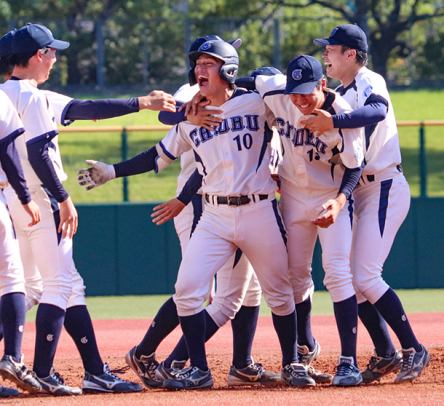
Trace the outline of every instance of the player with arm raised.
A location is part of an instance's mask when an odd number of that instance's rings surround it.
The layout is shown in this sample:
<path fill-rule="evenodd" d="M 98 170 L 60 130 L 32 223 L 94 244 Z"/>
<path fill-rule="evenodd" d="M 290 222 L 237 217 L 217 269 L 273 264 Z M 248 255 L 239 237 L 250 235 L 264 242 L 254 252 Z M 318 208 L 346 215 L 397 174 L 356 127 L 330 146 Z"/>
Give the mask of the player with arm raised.
<path fill-rule="evenodd" d="M 112 167 L 103 164 L 105 179 L 144 172 L 153 166 L 153 157 L 160 168 L 188 150 L 194 150 L 200 173 L 204 176 L 203 189 L 206 203 L 202 216 L 189 243 L 179 270 L 175 299 L 180 322 L 188 347 L 191 366 L 178 374 L 176 379 L 164 381 L 164 387 L 172 389 L 192 389 L 209 387 L 213 384 L 205 353 L 205 319 L 202 306 L 204 296 L 212 277 L 239 247 L 250 261 L 257 274 L 267 301 L 272 310 L 274 325 L 279 338 L 283 355 L 281 378 L 284 383 L 291 386 L 312 386 L 316 383 L 308 376 L 305 368 L 297 362 L 296 335 L 296 317 L 291 286 L 287 277 L 287 257 L 285 245 L 285 234 L 274 195 L 276 187 L 268 168 L 270 131 L 266 123 L 265 108 L 259 94 L 236 90 L 232 86 L 238 67 L 237 53 L 231 45 L 218 41 L 208 41 L 202 45 L 197 53 L 191 53 L 189 57 L 196 61 L 195 73 L 201 93 L 215 106 L 222 110 L 222 124 L 213 131 L 184 122 L 174 127 L 154 151 L 148 151 L 135 158 L 125 169 L 119 164 Z M 89 170 L 94 182 L 102 168 L 94 168 Z M 205 240 L 205 250 L 201 249 Z"/>
<path fill-rule="evenodd" d="M 333 128 L 352 128 L 365 126 L 365 166 L 361 180 L 354 193 L 356 228 L 353 243 L 352 268 L 354 282 L 358 296 L 360 317 L 370 334 L 375 345 L 375 356 L 371 358 L 368 367 L 363 373 L 366 382 L 377 380 L 382 376 L 399 370 L 401 359 L 394 347 L 381 316 L 394 331 L 402 346 L 402 367 L 394 383 L 408 382 L 417 378 L 429 363 L 431 357 L 424 346 L 417 341 L 398 296 L 382 278 L 382 269 L 398 230 L 407 215 L 410 204 L 410 193 L 409 186 L 402 172 L 398 134 L 394 112 L 385 81 L 382 77 L 366 67 L 368 59 L 368 47 L 366 35 L 358 25 L 347 24 L 336 27 L 328 38 L 314 40 L 315 44 L 326 47 L 323 56 L 327 69 L 327 76 L 342 81 L 337 90 L 350 104 L 354 111 L 349 114 L 321 114 L 306 121 L 306 126 L 314 130 L 324 131 Z"/>

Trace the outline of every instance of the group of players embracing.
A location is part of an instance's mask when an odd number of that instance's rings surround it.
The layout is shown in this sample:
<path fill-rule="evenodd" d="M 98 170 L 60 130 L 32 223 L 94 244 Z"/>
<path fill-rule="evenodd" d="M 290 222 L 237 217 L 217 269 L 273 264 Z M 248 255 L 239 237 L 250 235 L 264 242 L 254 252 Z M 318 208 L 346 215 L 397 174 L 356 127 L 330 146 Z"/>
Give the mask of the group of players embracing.
<path fill-rule="evenodd" d="M 103 119 L 146 109 L 161 110 L 159 120 L 174 126 L 157 145 L 127 161 L 112 165 L 89 160 L 90 168 L 79 170 L 78 184 L 90 190 L 113 179 L 152 171 L 159 172 L 180 156 L 182 169 L 176 198 L 155 208 L 154 221 L 159 225 L 174 217 L 183 255 L 173 296 L 161 307 L 141 342 L 129 351 L 125 360 L 148 388 L 189 389 L 212 388 L 213 380 L 206 360 L 205 343 L 230 319 L 233 332 L 233 362 L 228 374 L 228 385 L 250 385 L 310 387 L 322 382 L 337 386 L 354 386 L 374 381 L 389 373 L 398 373 L 394 383 L 410 382 L 419 376 L 431 359 L 426 349 L 417 341 L 397 295 L 380 276 L 396 233 L 409 211 L 410 189 L 403 174 L 395 117 L 384 79 L 367 68 L 368 48 L 365 33 L 356 25 L 337 26 L 328 38 L 313 41 L 326 49 L 323 55 L 328 76 L 342 82 L 335 92 L 327 88 L 320 61 L 304 54 L 290 62 L 285 75 L 273 67 L 256 69 L 250 77 L 238 78 L 240 38 L 229 43 L 214 35 L 198 38 L 192 45 L 188 55 L 190 63 L 189 81 L 172 96 L 157 90 L 141 98 L 81 101 L 37 89 L 37 84 L 44 83 L 55 60 L 55 50 L 66 48 L 70 44 L 55 39 L 46 27 L 31 24 L 5 35 L 0 42 L 0 57 L 13 67 L 12 76 L 1 88 L 24 124 L 19 138 L 18 129 L 4 130 L 6 150 L 16 168 L 8 172 L 1 154 L 2 165 L 10 185 L 3 190 L 16 229 L 23 266 L 16 269 L 21 289 L 12 290 L 2 287 L 1 313 L 5 342 L 5 355 L 0 363 L 0 374 L 25 390 L 64 395 L 81 394 L 82 389 L 67 386 L 51 366 L 62 325 L 74 339 L 85 366 L 83 392 L 131 392 L 143 390 L 140 385 L 117 378 L 100 358 L 84 296 L 84 284 L 72 261 L 72 238 L 77 226 L 77 213 L 61 182 L 65 179 L 57 143 L 57 122 L 66 125 L 77 119 Z M 324 282 L 332 298 L 341 345 L 341 350 L 335 376 L 316 370 L 311 364 L 320 354 L 320 345 L 312 334 L 310 320 L 314 286 L 310 270 L 316 238 L 321 241 Z M 251 356 L 262 292 L 271 311 L 282 354 L 281 374 L 268 371 Z M 25 368 L 20 351 L 25 311 L 38 302 L 36 348 L 32 374 Z M 358 315 L 371 336 L 376 351 L 364 371 L 359 370 L 356 358 Z M 184 334 L 168 358 L 159 363 L 154 355 L 161 341 L 180 324 Z M 402 352 L 395 350 L 386 325 L 390 326 L 402 344 Z M 211 305 L 203 307 L 211 292 L 215 274 L 217 285 Z M 5 306 L 16 309 L 14 322 L 4 311 Z M 276 201 L 276 189 L 280 189 L 280 202 Z M 12 237 L 7 244 L 16 247 Z"/>

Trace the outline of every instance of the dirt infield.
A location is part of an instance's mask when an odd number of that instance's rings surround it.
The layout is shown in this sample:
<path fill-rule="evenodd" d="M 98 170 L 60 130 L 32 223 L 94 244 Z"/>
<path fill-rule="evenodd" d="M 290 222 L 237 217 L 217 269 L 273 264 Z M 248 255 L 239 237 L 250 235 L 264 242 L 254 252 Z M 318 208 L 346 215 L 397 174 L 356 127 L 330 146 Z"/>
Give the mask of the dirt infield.
<path fill-rule="evenodd" d="M 215 385 L 211 390 L 187 392 L 171 392 L 160 389 L 154 390 L 147 389 L 140 393 L 127 395 L 117 395 L 107 394 L 57 398 L 45 395 L 36 395 L 32 396 L 21 394 L 18 398 L 8 399 L 0 399 L 0 404 L 11 405 L 92 405 L 96 406 L 109 405 L 194 405 L 198 406 L 247 405 L 323 405 L 365 405 L 369 406 L 396 405 L 444 405 L 444 313 L 432 313 L 428 314 L 410 314 L 409 318 L 421 342 L 429 349 L 431 356 L 431 364 L 413 384 L 393 385 L 394 375 L 382 379 L 380 383 L 375 383 L 354 388 L 333 388 L 327 385 L 320 385 L 312 389 L 294 389 L 285 387 L 268 389 L 262 387 L 250 388 L 227 388 L 227 373 L 231 364 L 232 342 L 230 325 L 225 325 L 207 345 L 207 351 Z M 125 366 L 124 356 L 133 345 L 141 340 L 151 320 L 100 320 L 94 322 L 98 342 L 104 361 L 110 364 L 111 370 Z M 339 340 L 333 316 L 317 316 L 312 318 L 314 335 L 322 346 L 321 358 L 315 363 L 316 368 L 333 373 L 339 354 Z M 278 342 L 270 317 L 262 317 L 259 321 L 253 352 L 256 362 L 264 363 L 267 369 L 279 372 L 281 367 Z M 70 385 L 81 385 L 83 370 L 77 351 L 69 336 L 64 332 L 61 338 L 55 361 L 55 367 Z M 372 351 L 371 341 L 365 329 L 360 324 L 358 343 L 358 360 L 360 368 L 364 369 Z M 33 348 L 35 336 L 35 324 L 27 322 L 23 350 L 29 367 L 33 356 Z M 180 335 L 179 328 L 162 343 L 157 354 L 159 359 L 163 359 L 173 347 Z M 138 381 L 134 373 L 130 370 L 121 377 Z M 400 347 L 398 341 L 394 339 L 398 349 Z"/>

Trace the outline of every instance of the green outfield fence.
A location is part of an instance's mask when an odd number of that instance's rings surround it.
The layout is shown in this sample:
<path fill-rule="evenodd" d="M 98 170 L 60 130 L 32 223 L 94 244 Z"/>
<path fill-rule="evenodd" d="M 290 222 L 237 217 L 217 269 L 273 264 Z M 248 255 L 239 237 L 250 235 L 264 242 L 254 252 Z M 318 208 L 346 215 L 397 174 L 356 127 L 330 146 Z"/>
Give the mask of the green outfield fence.
<path fill-rule="evenodd" d="M 94 204 L 76 204 L 79 215 L 79 228 L 75 237 L 74 258 L 78 269 L 85 280 L 88 296 L 166 294 L 172 293 L 181 257 L 180 248 L 173 221 L 161 226 L 155 226 L 150 219 L 155 203 L 139 202 L 129 202 L 131 194 L 130 186 L 138 177 L 124 180 L 116 189 L 117 182 L 112 182 L 100 188 L 113 187 L 110 193 L 122 197 L 113 202 Z M 398 127 L 417 131 L 418 142 L 403 151 L 403 158 L 409 155 L 406 171 L 412 179 L 416 170 L 420 181 L 419 193 L 413 198 L 408 216 L 398 233 L 384 269 L 384 278 L 393 288 L 404 289 L 427 288 L 444 288 L 444 273 L 442 269 L 444 261 L 444 197 L 428 197 L 428 155 L 426 151 L 427 129 L 444 125 L 444 121 L 398 121 Z M 87 132 L 89 138 L 92 132 L 120 134 L 120 143 L 108 137 L 98 142 L 101 153 L 114 158 L 110 163 L 131 157 L 155 144 L 155 139 L 162 139 L 168 126 L 113 126 L 96 128 L 62 128 L 60 132 Z M 88 154 L 97 153 L 97 146 L 88 150 L 95 141 L 88 138 L 88 142 L 80 141 L 81 158 L 63 154 L 63 159 L 78 169 L 80 159 L 89 158 L 102 159 Z M 313 278 L 317 289 L 324 289 L 320 248 L 317 244 L 313 260 Z M 443 167 L 443 153 L 432 149 L 435 167 Z M 67 146 L 62 143 L 76 142 L 75 137 L 67 137 L 65 142 L 61 136 L 62 153 Z M 143 183 L 143 188 L 149 188 L 152 181 L 157 179 L 160 174 Z M 431 144 L 439 141 L 441 134 L 434 134 Z M 91 191 L 87 193 L 75 186 L 85 196 L 94 196 Z M 147 141 L 149 132 L 156 133 L 155 137 Z M 416 166 L 412 161 L 413 156 L 417 161 Z M 142 131 L 143 137 L 135 136 Z M 131 142 L 127 141 L 131 132 Z M 175 172 L 170 179 L 177 177 Z"/>

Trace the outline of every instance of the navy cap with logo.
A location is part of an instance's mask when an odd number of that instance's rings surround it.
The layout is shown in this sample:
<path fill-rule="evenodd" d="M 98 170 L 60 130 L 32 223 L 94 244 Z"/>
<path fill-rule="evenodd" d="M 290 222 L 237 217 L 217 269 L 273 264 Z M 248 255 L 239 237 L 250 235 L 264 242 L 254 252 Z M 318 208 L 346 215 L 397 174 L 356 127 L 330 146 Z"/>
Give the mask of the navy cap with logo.
<path fill-rule="evenodd" d="M 366 34 L 364 32 L 358 25 L 354 24 L 346 24 L 334 28 L 329 38 L 319 39 L 312 40 L 315 44 L 320 46 L 333 45 L 345 45 L 353 49 L 364 52 L 368 53 L 368 47 Z"/>
<path fill-rule="evenodd" d="M 287 82 L 284 94 L 312 94 L 319 80 L 323 78 L 323 72 L 321 63 L 314 57 L 307 55 L 302 55 L 291 61 L 287 68 Z"/>
<path fill-rule="evenodd" d="M 54 39 L 54 38 L 50 30 L 46 27 L 36 24 L 29 24 L 17 30 L 13 36 L 12 47 L 13 54 L 32 52 L 36 52 L 40 49 L 47 47 L 61 50 L 69 47 L 69 42 Z"/>
<path fill-rule="evenodd" d="M 13 55 L 12 47 L 12 43 L 14 32 L 15 34 L 16 29 L 13 29 L 3 36 L 0 40 L 0 57 L 7 57 Z"/>

